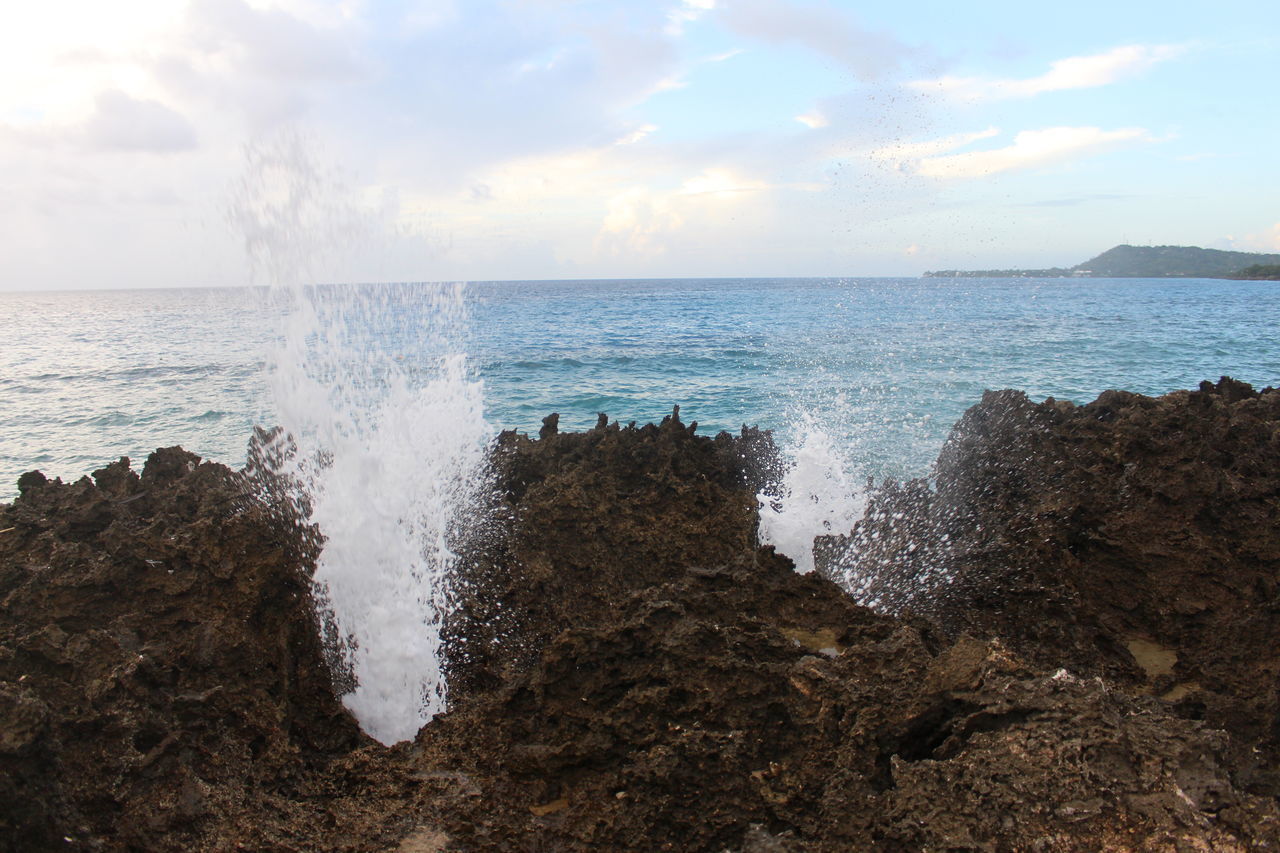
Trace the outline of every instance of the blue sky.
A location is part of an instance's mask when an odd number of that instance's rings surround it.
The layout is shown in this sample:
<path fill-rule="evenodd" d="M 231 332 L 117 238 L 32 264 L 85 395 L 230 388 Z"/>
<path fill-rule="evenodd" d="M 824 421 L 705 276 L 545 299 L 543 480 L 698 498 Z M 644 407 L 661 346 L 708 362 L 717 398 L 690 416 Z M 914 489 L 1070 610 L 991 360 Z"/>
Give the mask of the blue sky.
<path fill-rule="evenodd" d="M 864 3 L 776 0 L 319 2 L 315 0 L 138 0 L 109 4 L 54 0 L 9 13 L 0 41 L 0 180 L 8 201 L 0 215 L 0 289 L 238 285 L 257 275 L 364 281 L 679 276 L 816 276 L 915 275 L 928 268 L 1072 265 L 1121 242 L 1280 251 L 1280 164 L 1276 90 L 1280 75 L 1280 13 L 1274 3 Z"/>

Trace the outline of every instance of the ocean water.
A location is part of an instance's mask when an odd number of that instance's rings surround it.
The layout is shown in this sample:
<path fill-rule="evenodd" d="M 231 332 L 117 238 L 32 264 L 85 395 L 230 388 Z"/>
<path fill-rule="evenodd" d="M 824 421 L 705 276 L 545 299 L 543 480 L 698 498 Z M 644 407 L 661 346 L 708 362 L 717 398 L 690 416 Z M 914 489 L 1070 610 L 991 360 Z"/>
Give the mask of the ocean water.
<path fill-rule="evenodd" d="M 452 325 L 450 345 L 466 353 L 470 374 L 482 383 L 485 421 L 494 429 L 536 430 L 546 413 L 560 412 L 562 429 L 586 429 L 601 411 L 622 422 L 658 420 L 677 405 L 706 434 L 747 424 L 769 428 L 795 452 L 817 440 L 839 457 L 853 481 L 925 475 L 953 422 L 989 388 L 1020 388 L 1036 399 L 1050 396 L 1084 403 L 1109 387 L 1156 395 L 1227 374 L 1259 386 L 1280 384 L 1280 287 L 1271 282 L 1143 279 L 849 279 L 737 279 L 471 283 L 464 288 L 465 316 Z M 138 461 L 156 447 L 176 444 L 236 467 L 243 463 L 250 427 L 282 419 L 266 366 L 282 338 L 287 307 L 260 289 L 0 293 L 0 339 L 5 340 L 0 391 L 0 500 L 14 496 L 17 476 L 31 469 L 72 480 L 124 454 Z M 341 325 L 349 359 L 367 360 L 365 378 L 377 382 L 389 364 L 408 386 L 429 381 L 441 352 L 439 335 L 427 335 L 437 285 L 382 285 L 309 290 L 322 323 Z"/>

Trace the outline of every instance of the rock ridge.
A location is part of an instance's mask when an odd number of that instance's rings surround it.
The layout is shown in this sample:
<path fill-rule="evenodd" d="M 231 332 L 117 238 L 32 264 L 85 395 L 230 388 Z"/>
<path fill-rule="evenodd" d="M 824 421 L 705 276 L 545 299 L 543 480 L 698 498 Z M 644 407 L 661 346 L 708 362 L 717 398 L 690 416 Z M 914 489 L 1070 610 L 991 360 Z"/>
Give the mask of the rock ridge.
<path fill-rule="evenodd" d="M 463 547 L 448 634 L 452 705 L 410 741 L 388 749 L 363 736 L 335 698 L 310 594 L 310 573 L 322 536 L 271 500 L 260 471 L 239 474 L 173 447 L 154 453 L 139 476 L 124 459 L 70 485 L 27 473 L 14 503 L 0 508 L 0 847 L 12 850 L 853 850 L 1257 850 L 1280 845 L 1275 736 L 1280 394 L 1228 380 L 1156 398 L 1111 391 L 1085 406 L 991 391 L 957 424 L 931 480 L 881 486 L 859 527 L 818 547 L 820 572 L 799 576 L 789 560 L 756 544 L 755 494 L 780 471 L 770 435 L 756 429 L 704 438 L 673 415 L 640 428 L 602 421 L 585 433 L 561 433 L 552 415 L 536 438 L 505 432 L 491 448 L 490 495 Z"/>

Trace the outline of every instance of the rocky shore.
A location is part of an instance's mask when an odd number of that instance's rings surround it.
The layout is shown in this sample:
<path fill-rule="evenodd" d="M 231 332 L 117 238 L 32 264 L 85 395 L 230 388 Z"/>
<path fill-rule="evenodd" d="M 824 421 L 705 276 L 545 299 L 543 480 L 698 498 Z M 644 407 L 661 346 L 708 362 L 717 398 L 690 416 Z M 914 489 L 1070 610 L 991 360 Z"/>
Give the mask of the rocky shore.
<path fill-rule="evenodd" d="M 1280 847 L 1280 394 L 1226 380 L 1158 398 L 1109 391 L 1091 404 L 1033 403 L 1017 391 L 990 392 L 956 425 L 930 480 L 877 487 L 866 517 L 845 535 L 821 539 L 811 576 L 756 542 L 756 491 L 779 475 L 767 432 L 701 437 L 675 413 L 660 424 L 560 433 L 552 415 L 537 438 L 505 432 L 492 449 L 493 494 L 462 560 L 449 636 L 452 707 L 410 741 L 389 749 L 363 736 L 337 700 L 307 580 L 319 538 L 265 499 L 261 468 L 238 473 L 175 448 L 156 451 L 137 474 L 124 459 L 71 484 L 25 474 L 13 505 L 0 505 L 0 840 L 3 850 L 730 850 L 1250 850 Z"/>

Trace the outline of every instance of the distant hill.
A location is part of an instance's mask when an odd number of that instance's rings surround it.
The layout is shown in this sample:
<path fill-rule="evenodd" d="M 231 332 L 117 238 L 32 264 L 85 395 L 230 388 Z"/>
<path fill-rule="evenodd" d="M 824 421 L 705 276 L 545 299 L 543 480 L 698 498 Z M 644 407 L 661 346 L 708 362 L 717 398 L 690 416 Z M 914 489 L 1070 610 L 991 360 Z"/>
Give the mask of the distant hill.
<path fill-rule="evenodd" d="M 1162 246 L 1146 247 L 1119 245 L 1089 260 L 1070 268 L 1056 268 L 1032 270 L 946 270 L 925 272 L 926 277 L 1156 277 L 1229 278 L 1238 276 L 1247 268 L 1280 265 L 1280 255 L 1229 251 L 1180 246 Z"/>
<path fill-rule="evenodd" d="M 1240 280 L 1280 280 L 1280 265 L 1255 264 L 1231 274 L 1228 278 Z"/>
<path fill-rule="evenodd" d="M 1227 277 L 1251 265 L 1280 264 L 1280 255 L 1229 251 L 1192 247 L 1170 246 L 1141 247 L 1119 245 L 1074 268 L 1099 277 Z"/>

